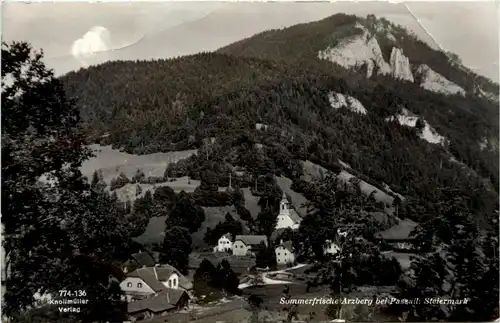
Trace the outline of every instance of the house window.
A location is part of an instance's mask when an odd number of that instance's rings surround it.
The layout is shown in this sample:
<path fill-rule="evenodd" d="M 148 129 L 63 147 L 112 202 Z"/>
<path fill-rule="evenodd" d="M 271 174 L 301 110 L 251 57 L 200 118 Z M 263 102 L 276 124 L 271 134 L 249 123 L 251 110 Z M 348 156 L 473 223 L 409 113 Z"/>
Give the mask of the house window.
<path fill-rule="evenodd" d="M 142 283 L 137 283 L 137 287 L 139 288 L 142 288 Z"/>
<path fill-rule="evenodd" d="M 278 256 L 280 256 L 280 253 L 278 251 Z"/>
<path fill-rule="evenodd" d="M 175 277 L 173 280 L 173 286 L 175 287 L 177 284 L 177 280 Z"/>
<path fill-rule="evenodd" d="M 171 280 L 169 280 L 167 284 L 170 289 L 171 286 Z"/>
<path fill-rule="evenodd" d="M 130 282 L 128 282 L 127 285 L 127 287 L 132 287 L 132 283 Z"/>

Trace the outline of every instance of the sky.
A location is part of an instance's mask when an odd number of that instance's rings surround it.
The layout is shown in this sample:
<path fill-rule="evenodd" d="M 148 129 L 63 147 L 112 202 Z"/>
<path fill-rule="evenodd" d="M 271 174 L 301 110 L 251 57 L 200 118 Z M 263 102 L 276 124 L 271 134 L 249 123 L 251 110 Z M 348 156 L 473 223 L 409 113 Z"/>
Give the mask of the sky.
<path fill-rule="evenodd" d="M 30 42 L 35 48 L 44 50 L 46 64 L 59 75 L 69 71 L 111 60 L 138 60 L 166 58 L 214 50 L 267 29 L 285 27 L 300 23 L 319 20 L 336 13 L 356 14 L 362 16 L 369 14 L 380 16 L 406 27 L 430 44 L 458 54 L 466 66 L 498 82 L 499 76 L 499 44 L 498 5 L 495 1 L 479 2 L 425 2 L 400 3 L 376 2 L 295 2 L 242 2 L 238 3 L 220 2 L 129 2 L 118 3 L 60 2 L 32 3 L 2 2 L 2 35 L 4 41 L 23 40 Z"/>

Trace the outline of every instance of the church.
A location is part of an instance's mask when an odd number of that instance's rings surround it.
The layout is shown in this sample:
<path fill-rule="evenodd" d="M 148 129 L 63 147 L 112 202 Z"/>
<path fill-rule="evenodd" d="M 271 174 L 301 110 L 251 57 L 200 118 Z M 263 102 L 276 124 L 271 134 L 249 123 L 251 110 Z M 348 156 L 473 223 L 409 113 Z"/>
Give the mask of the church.
<path fill-rule="evenodd" d="M 276 230 L 285 228 L 298 229 L 302 220 L 295 210 L 291 208 L 288 200 L 284 192 L 282 199 L 280 203 L 280 213 L 279 213 L 276 225 Z"/>

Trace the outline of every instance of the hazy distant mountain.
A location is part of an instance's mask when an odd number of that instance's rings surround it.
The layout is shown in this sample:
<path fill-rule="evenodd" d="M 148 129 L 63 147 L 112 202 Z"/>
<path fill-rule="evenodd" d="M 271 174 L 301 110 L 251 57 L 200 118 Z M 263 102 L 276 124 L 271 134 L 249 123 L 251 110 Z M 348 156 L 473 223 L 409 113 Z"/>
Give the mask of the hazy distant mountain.
<path fill-rule="evenodd" d="M 365 2 L 361 5 L 355 2 L 339 1 L 333 3 L 289 2 L 192 3 L 187 2 L 147 3 L 142 2 L 126 3 L 5 3 L 2 8 L 4 13 L 2 36 L 4 41 L 27 40 L 36 48 L 44 48 L 46 63 L 59 75 L 82 66 L 82 62 L 71 54 L 75 42 L 83 38 L 87 51 L 104 41 L 108 50 L 85 56 L 85 63 L 93 65 L 110 60 L 127 60 L 165 58 L 191 54 L 206 50 L 210 51 L 268 29 L 280 28 L 321 19 L 337 13 L 355 14 L 361 16 L 372 14 L 402 25 L 434 48 L 440 47 L 458 53 L 463 59 L 465 64 L 482 74 L 498 80 L 498 23 L 493 2 L 417 2 L 405 3 Z M 103 39 L 91 30 L 100 27 L 105 28 L 110 36 Z"/>

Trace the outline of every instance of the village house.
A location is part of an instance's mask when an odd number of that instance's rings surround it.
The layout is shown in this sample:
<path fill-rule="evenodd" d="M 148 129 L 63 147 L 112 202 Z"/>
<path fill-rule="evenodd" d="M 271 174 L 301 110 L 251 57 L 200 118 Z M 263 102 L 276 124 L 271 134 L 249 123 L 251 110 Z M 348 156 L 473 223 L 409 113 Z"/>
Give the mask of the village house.
<path fill-rule="evenodd" d="M 277 222 L 275 228 L 277 230 L 287 228 L 298 229 L 302 220 L 301 218 L 294 209 L 290 208 L 290 205 L 285 193 L 283 193 L 282 199 L 280 203 L 280 211 L 278 215 Z"/>
<path fill-rule="evenodd" d="M 337 231 L 337 235 L 340 237 L 344 237 L 344 238 L 348 236 L 348 232 L 346 228 L 338 228 Z"/>
<path fill-rule="evenodd" d="M 190 297 L 186 290 L 166 288 L 152 296 L 144 299 L 133 301 L 127 304 L 127 313 L 132 321 L 141 320 L 160 316 L 164 316 L 169 312 L 183 309 L 189 306 Z"/>
<path fill-rule="evenodd" d="M 325 242 L 324 253 L 327 254 L 335 255 L 336 254 L 340 251 L 340 247 L 337 244 L 330 240 L 326 240 Z"/>
<path fill-rule="evenodd" d="M 410 252 L 414 251 L 413 241 L 414 237 L 411 236 L 411 232 L 419 225 L 415 222 L 407 219 L 403 220 L 399 220 L 397 224 L 386 230 L 376 233 L 375 237 L 384 242 L 390 245 L 393 251 L 404 252 Z"/>
<path fill-rule="evenodd" d="M 232 170 L 236 176 L 241 177 L 245 175 L 246 171 L 247 170 L 243 167 L 239 166 L 236 166 L 232 167 Z"/>
<path fill-rule="evenodd" d="M 267 124 L 257 123 L 255 125 L 255 129 L 258 130 L 262 130 L 266 131 L 268 130 L 268 126 Z"/>
<path fill-rule="evenodd" d="M 231 234 L 230 233 L 226 233 L 219 238 L 218 243 L 219 244 L 215 247 L 215 251 L 218 252 L 232 252 L 233 246 L 233 241 L 232 243 L 233 238 Z"/>
<path fill-rule="evenodd" d="M 157 260 L 160 254 L 146 251 L 140 251 L 140 252 L 132 254 L 130 258 L 124 265 L 122 269 L 124 273 L 132 272 L 136 269 L 141 268 L 145 266 L 150 267 L 154 266 L 158 264 Z"/>
<path fill-rule="evenodd" d="M 158 265 L 156 266 L 139 268 L 129 273 L 126 277 L 120 284 L 120 286 L 126 296 L 127 301 L 131 301 L 133 299 L 141 299 L 158 293 L 166 289 L 178 289 L 188 292 L 192 291 L 193 284 L 176 269 L 169 265 Z"/>
<path fill-rule="evenodd" d="M 291 241 L 287 241 L 285 242 L 281 241 L 280 244 L 275 249 L 277 264 L 280 265 L 292 265 L 295 261 L 295 255 L 293 246 Z"/>
<path fill-rule="evenodd" d="M 238 256 L 255 255 L 256 252 L 260 247 L 263 243 L 266 247 L 268 244 L 267 237 L 263 235 L 237 235 L 233 244 L 233 255 Z"/>

